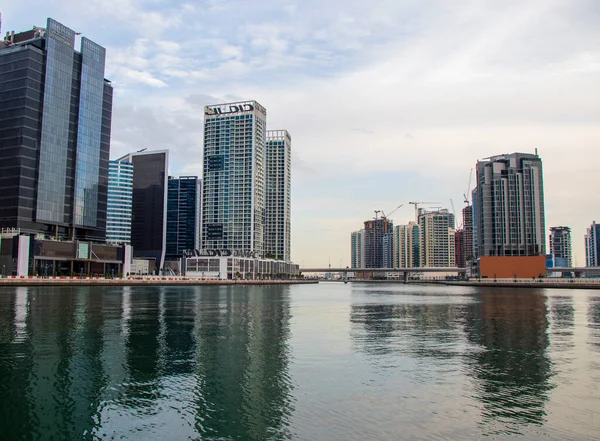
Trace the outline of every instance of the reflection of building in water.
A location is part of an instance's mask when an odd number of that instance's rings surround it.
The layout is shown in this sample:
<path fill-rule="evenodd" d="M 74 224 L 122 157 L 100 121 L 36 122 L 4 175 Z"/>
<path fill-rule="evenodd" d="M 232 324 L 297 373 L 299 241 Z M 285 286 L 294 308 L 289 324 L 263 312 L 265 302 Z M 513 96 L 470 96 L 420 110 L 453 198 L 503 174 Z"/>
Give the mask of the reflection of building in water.
<path fill-rule="evenodd" d="M 518 431 L 518 426 L 526 424 L 542 424 L 545 420 L 545 405 L 549 398 L 548 393 L 554 387 L 550 382 L 551 374 L 551 363 L 546 354 L 548 343 L 547 330 L 548 326 L 546 300 L 545 296 L 532 292 L 510 294 L 484 294 L 480 296 L 481 302 L 470 304 L 465 323 L 465 331 L 470 341 L 482 347 L 482 351 L 473 354 L 469 362 L 483 408 L 482 415 L 485 424 L 491 431 L 496 432 L 495 425 L 503 425 L 496 429 L 503 433 L 514 430 Z"/>
<path fill-rule="evenodd" d="M 0 297 L 0 397 L 0 439 L 9 439 L 25 432 L 34 425 L 34 416 L 30 409 L 35 397 L 32 396 L 29 388 L 22 386 L 27 384 L 31 359 L 28 355 L 30 348 L 28 341 L 24 337 L 24 329 L 27 319 L 27 306 L 28 299 L 27 288 L 22 287 L 4 289 Z"/>
<path fill-rule="evenodd" d="M 100 439 L 120 434 L 135 438 L 145 432 L 168 439 L 187 439 L 205 435 L 226 439 L 261 439 L 290 437 L 286 421 L 291 411 L 291 383 L 289 377 L 289 287 L 201 287 L 96 288 L 17 288 L 0 296 L 0 394 L 11 399 L 0 400 L 0 439 L 26 438 L 75 439 L 92 435 Z M 182 422 L 180 430 L 173 420 Z"/>
<path fill-rule="evenodd" d="M 221 287 L 202 295 L 199 299 L 198 309 L 197 350 L 199 389 L 197 416 L 197 426 L 203 435 L 215 439 L 281 439 L 290 437 L 286 420 L 291 411 L 290 393 L 292 388 L 288 373 L 289 357 L 288 339 L 290 314 L 287 287 L 250 287 L 244 294 L 232 287 Z"/>
<path fill-rule="evenodd" d="M 455 356 L 452 346 L 447 344 L 460 339 L 462 334 L 462 329 L 457 320 L 463 305 L 414 303 L 398 304 L 353 304 L 351 310 L 352 338 L 358 349 L 372 355 L 398 354 L 415 356 L 419 358 L 428 357 L 446 358 Z"/>
<path fill-rule="evenodd" d="M 589 332 L 589 343 L 593 350 L 598 351 L 600 350 L 600 297 L 591 297 L 591 295 L 588 299 L 588 315 L 587 313 Z"/>
<path fill-rule="evenodd" d="M 47 287 L 42 290 L 28 288 L 26 303 L 17 288 L 14 295 L 13 334 L 14 352 L 9 359 L 12 364 L 3 365 L 4 357 L 0 357 L 0 376 L 2 380 L 2 396 L 12 398 L 6 401 L 7 409 L 0 405 L 1 424 L 14 438 L 26 434 L 47 439 L 80 439 L 83 434 L 90 433 L 98 422 L 101 392 L 108 385 L 102 360 L 104 331 L 104 312 L 114 309 L 111 298 L 93 294 L 88 287 L 66 288 Z"/>

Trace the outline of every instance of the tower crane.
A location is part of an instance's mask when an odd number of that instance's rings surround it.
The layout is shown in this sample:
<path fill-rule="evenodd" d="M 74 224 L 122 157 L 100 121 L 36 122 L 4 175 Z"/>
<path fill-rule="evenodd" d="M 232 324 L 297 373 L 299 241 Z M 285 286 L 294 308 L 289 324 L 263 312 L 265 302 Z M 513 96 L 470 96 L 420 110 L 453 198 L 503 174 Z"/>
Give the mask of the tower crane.
<path fill-rule="evenodd" d="M 415 211 L 415 220 L 418 221 L 418 205 L 421 204 L 437 204 L 440 202 L 436 202 L 418 201 L 413 201 L 415 202 L 410 202 L 408 203 L 414 205 Z"/>
<path fill-rule="evenodd" d="M 387 215 L 386 216 L 382 209 L 381 211 L 382 215 L 382 218 L 386 219 L 388 218 L 400 208 L 404 205 L 402 204 L 401 204 L 393 210 Z"/>
<path fill-rule="evenodd" d="M 471 181 L 473 169 L 472 167 L 470 170 L 468 185 L 466 192 L 466 193 L 463 194 L 464 198 L 464 202 L 468 207 L 469 203 L 469 194 L 471 185 Z"/>

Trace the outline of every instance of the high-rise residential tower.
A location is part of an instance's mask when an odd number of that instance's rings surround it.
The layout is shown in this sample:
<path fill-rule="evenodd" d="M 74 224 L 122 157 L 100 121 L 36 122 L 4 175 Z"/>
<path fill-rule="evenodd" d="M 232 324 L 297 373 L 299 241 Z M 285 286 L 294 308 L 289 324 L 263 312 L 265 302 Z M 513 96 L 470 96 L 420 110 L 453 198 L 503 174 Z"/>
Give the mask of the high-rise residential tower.
<path fill-rule="evenodd" d="M 131 237 L 132 204 L 133 194 L 133 164 L 124 160 L 120 161 L 116 160 L 110 160 L 109 165 L 108 197 L 107 210 L 107 230 L 106 239 L 108 243 L 119 244 L 131 244 Z"/>
<path fill-rule="evenodd" d="M 410 268 L 419 267 L 420 263 L 419 225 L 416 222 L 412 221 L 405 225 L 401 225 L 395 226 L 393 231 L 394 253 L 394 267 L 399 268 Z"/>
<path fill-rule="evenodd" d="M 420 232 L 420 267 L 455 267 L 455 245 L 454 230 L 455 222 L 454 215 L 446 209 L 442 209 L 437 211 L 428 211 L 420 209 L 418 217 Z"/>
<path fill-rule="evenodd" d="M 596 267 L 600 266 L 600 225 L 593 221 L 589 229 L 587 229 L 585 237 L 586 261 L 586 267 Z"/>
<path fill-rule="evenodd" d="M 365 234 L 363 229 L 356 231 L 351 233 L 351 268 L 365 268 Z"/>
<path fill-rule="evenodd" d="M 549 244 L 550 242 L 550 252 L 554 258 L 554 265 L 557 267 L 572 267 L 572 256 L 571 233 L 571 229 L 568 227 L 560 226 L 558 227 L 550 227 Z"/>
<path fill-rule="evenodd" d="M 474 252 L 473 247 L 473 205 L 468 205 L 462 209 L 463 226 L 461 238 L 460 243 L 461 249 L 461 253 L 464 260 L 464 264 L 467 265 L 468 263 L 473 261 Z M 457 262 L 460 267 L 465 267 L 462 266 Z"/>
<path fill-rule="evenodd" d="M 48 17 L 46 28 L 35 27 L 30 31 L 8 34 L 0 46 L 0 228 L 17 228 L 26 233 L 37 233 L 60 238 L 105 241 L 106 231 L 107 190 L 113 90 L 110 82 L 105 79 L 105 48 L 82 36 L 80 51 L 74 50 L 76 32 Z"/>
<path fill-rule="evenodd" d="M 167 190 L 168 186 L 168 150 L 146 151 L 145 150 L 126 155 L 118 160 L 133 163 L 132 221 L 131 226 L 131 244 L 133 248 L 133 256 L 137 258 L 148 259 L 154 262 L 151 271 L 157 273 L 163 268 L 166 251 Z"/>
<path fill-rule="evenodd" d="M 182 257 L 184 250 L 200 249 L 200 215 L 201 193 L 201 180 L 196 176 L 184 176 L 179 178 L 169 177 L 168 184 L 167 211 L 166 258 L 175 258 Z"/>
<path fill-rule="evenodd" d="M 266 132 L 266 109 L 254 100 L 220 105 L 205 106 L 204 145 L 202 190 L 202 231 L 201 240 L 203 248 L 239 250 L 254 252 L 261 258 L 264 254 L 265 210 L 265 154 Z"/>
<path fill-rule="evenodd" d="M 477 163 L 477 188 L 473 191 L 474 247 L 476 257 L 487 256 L 533 256 L 545 254 L 545 223 L 542 161 L 537 154 L 513 153 L 490 157 Z"/>
<path fill-rule="evenodd" d="M 392 235 L 393 223 L 386 218 L 381 218 L 369 220 L 364 222 L 364 254 L 365 258 L 364 265 L 365 268 L 384 268 L 384 260 L 387 264 L 389 256 L 384 258 L 384 237 Z M 389 246 L 385 251 L 389 251 Z"/>
<path fill-rule="evenodd" d="M 287 130 L 268 130 L 266 140 L 266 155 L 265 162 L 266 166 L 265 181 L 265 221 L 264 248 L 265 256 L 289 262 L 291 257 L 290 253 L 291 221 L 291 138 Z"/>

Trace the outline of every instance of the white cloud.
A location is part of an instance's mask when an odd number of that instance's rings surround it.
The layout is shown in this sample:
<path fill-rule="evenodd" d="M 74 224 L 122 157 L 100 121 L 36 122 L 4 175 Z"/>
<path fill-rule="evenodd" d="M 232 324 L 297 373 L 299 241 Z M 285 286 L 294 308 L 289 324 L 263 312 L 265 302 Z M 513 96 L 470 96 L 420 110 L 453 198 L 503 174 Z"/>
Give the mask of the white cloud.
<path fill-rule="evenodd" d="M 544 161 L 548 226 L 562 223 L 573 227 L 573 242 L 580 264 L 583 260 L 582 239 L 586 226 L 598 217 L 599 195 L 590 190 L 600 187 L 600 179 L 593 166 L 600 161 L 600 89 L 599 8 L 595 2 L 583 0 L 527 0 L 442 2 L 422 0 L 358 0 L 249 2 L 237 0 L 211 0 L 202 4 L 159 1 L 127 0 L 112 8 L 100 7 L 99 0 L 82 3 L 67 0 L 51 4 L 35 0 L 28 8 L 20 7 L 23 29 L 30 27 L 30 9 L 55 17 L 107 47 L 107 74 L 116 87 L 113 126 L 113 150 L 145 146 L 170 148 L 173 173 L 196 173 L 201 162 L 202 105 L 231 100 L 255 99 L 267 107 L 270 128 L 288 128 L 293 138 L 294 257 L 308 265 L 326 264 L 315 259 L 310 247 L 317 247 L 349 261 L 349 234 L 376 209 L 392 207 L 410 199 L 453 201 L 458 205 L 476 159 L 503 152 L 539 150 Z M 373 185 L 372 194 L 353 191 L 351 199 L 345 199 L 346 189 L 358 179 L 363 187 Z M 337 226 L 335 231 L 311 235 L 311 226 Z M 327 214 L 318 214 L 312 207 L 327 207 Z M 412 214 L 402 208 L 399 220 Z"/>

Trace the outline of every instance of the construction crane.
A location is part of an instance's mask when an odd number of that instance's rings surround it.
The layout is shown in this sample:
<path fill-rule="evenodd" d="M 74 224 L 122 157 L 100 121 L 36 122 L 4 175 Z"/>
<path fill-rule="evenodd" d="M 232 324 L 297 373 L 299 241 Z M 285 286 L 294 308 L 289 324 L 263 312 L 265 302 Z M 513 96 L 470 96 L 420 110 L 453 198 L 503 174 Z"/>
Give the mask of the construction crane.
<path fill-rule="evenodd" d="M 464 202 L 467 206 L 470 205 L 469 200 L 469 196 L 471 184 L 471 181 L 473 169 L 472 167 L 470 170 L 468 185 L 466 192 L 463 194 L 464 198 Z"/>
<path fill-rule="evenodd" d="M 374 210 L 375 214 L 374 220 L 377 220 L 378 218 L 378 214 L 383 211 L 381 210 Z"/>
<path fill-rule="evenodd" d="M 418 221 L 418 205 L 421 204 L 437 204 L 440 202 L 434 202 L 420 201 L 416 201 L 414 202 L 410 202 L 408 203 L 414 205 L 415 211 L 415 220 Z"/>
<path fill-rule="evenodd" d="M 382 209 L 381 211 L 383 220 L 388 218 L 400 208 L 404 205 L 402 204 L 401 204 L 393 210 L 387 215 L 386 216 Z"/>

